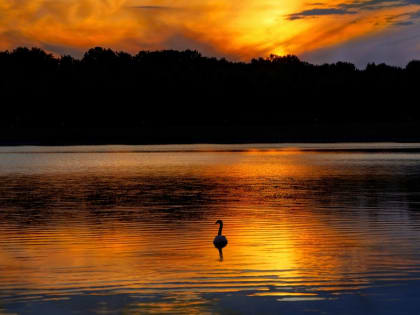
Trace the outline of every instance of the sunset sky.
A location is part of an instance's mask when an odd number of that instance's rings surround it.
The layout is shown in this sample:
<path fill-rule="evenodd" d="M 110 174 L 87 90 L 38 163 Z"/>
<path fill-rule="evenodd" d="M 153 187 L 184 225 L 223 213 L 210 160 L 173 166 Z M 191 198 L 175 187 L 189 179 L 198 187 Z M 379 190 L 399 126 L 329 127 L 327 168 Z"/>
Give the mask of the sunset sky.
<path fill-rule="evenodd" d="M 196 49 L 208 56 L 226 57 L 231 60 L 248 60 L 254 57 L 276 54 L 294 54 L 305 60 L 316 63 L 331 62 L 342 60 L 350 61 L 362 66 L 369 62 L 382 62 L 404 66 L 409 60 L 420 59 L 420 0 L 334 0 L 325 2 L 302 0 L 156 0 L 0 0 L 0 50 L 12 49 L 18 46 L 37 46 L 56 54 L 71 54 L 79 58 L 87 48 L 101 46 L 135 53 L 140 50 L 173 49 Z"/>

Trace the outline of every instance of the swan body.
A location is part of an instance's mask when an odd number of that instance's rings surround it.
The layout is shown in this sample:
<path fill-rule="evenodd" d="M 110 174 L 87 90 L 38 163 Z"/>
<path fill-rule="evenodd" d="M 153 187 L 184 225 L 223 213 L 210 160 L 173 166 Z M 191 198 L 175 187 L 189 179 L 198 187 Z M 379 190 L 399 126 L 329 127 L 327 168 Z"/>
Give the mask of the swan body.
<path fill-rule="evenodd" d="M 213 242 L 217 248 L 218 243 L 219 244 L 223 246 L 225 246 L 228 242 L 226 237 L 222 235 L 218 236 L 215 237 Z"/>
<path fill-rule="evenodd" d="M 226 246 L 228 242 L 227 238 L 224 236 L 220 234 L 222 234 L 223 222 L 222 220 L 218 220 L 217 219 L 216 224 L 219 224 L 219 229 L 218 234 L 214 239 L 213 243 L 216 248 L 222 248 Z"/>

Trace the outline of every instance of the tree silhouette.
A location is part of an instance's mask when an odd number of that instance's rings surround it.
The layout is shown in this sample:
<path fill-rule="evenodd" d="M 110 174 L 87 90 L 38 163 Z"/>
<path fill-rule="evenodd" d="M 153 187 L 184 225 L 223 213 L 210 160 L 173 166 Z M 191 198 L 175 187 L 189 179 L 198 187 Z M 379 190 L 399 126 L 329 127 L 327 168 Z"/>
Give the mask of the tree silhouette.
<path fill-rule="evenodd" d="M 420 119 L 412 101 L 417 95 L 417 87 L 420 74 L 420 61 L 413 60 L 404 68 L 372 63 L 362 70 L 347 62 L 318 65 L 309 64 L 292 55 L 282 56 L 271 55 L 266 58 L 253 59 L 248 63 L 206 57 L 193 50 L 140 51 L 135 55 L 98 47 L 88 50 L 80 60 L 68 55 L 56 57 L 38 48 L 19 47 L 11 51 L 0 52 L 1 84 L 0 88 L 3 98 L 1 124 L 7 131 L 4 137 L 14 138 L 12 131 L 24 135 L 27 129 L 33 130 L 42 128 L 63 129 L 134 128 L 151 131 L 141 136 L 144 141 L 160 141 L 157 130 L 165 135 L 170 134 L 173 127 L 185 139 L 199 139 L 207 137 L 205 126 L 218 126 L 212 132 L 216 138 L 242 137 L 240 130 L 247 130 L 242 141 L 251 139 L 252 131 L 263 133 L 265 129 L 299 125 L 298 134 L 310 136 L 310 126 L 316 125 L 327 130 L 347 124 L 417 123 Z M 344 132 L 350 137 L 354 131 L 349 129 Z M 394 132 L 408 133 L 404 128 Z M 410 129 L 414 137 L 416 132 Z"/>

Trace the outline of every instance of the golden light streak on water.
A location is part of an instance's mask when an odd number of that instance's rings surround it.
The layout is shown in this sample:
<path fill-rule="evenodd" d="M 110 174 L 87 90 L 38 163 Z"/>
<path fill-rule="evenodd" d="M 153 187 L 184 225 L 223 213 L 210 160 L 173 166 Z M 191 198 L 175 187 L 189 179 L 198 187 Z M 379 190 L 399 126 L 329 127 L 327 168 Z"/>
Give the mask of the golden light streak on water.
<path fill-rule="evenodd" d="M 380 153 L 337 151 L 308 151 L 306 146 L 291 147 L 231 146 L 222 147 L 184 146 L 138 147 L 98 147 L 96 152 L 88 148 L 8 148 L 0 152 L 0 269 L 0 303 L 14 309 L 9 305 L 51 305 L 55 303 L 81 305 L 80 298 L 103 299 L 101 303 L 91 302 L 96 312 L 110 310 L 110 305 L 100 304 L 111 301 L 111 296 L 124 297 L 113 311 L 127 311 L 191 313 L 211 312 L 221 297 L 271 298 L 278 302 L 327 301 L 382 287 L 380 283 L 394 286 L 397 293 L 399 284 L 417 283 L 419 277 L 419 218 L 415 212 L 418 195 L 417 177 L 420 172 L 419 153 L 413 152 Z M 230 242 L 223 250 L 223 261 L 211 242 L 217 232 L 216 219 L 224 219 L 224 232 Z"/>

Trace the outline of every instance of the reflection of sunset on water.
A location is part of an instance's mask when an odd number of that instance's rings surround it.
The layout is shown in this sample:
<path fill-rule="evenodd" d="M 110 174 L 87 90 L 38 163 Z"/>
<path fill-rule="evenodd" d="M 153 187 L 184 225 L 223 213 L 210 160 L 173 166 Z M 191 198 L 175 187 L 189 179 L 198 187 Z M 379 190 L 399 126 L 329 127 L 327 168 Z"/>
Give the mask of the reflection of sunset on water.
<path fill-rule="evenodd" d="M 405 241 L 417 237 L 418 221 L 410 209 L 414 199 L 409 195 L 399 200 L 399 206 L 395 207 L 395 195 L 402 186 L 415 187 L 407 173 L 417 163 L 413 154 L 366 154 L 360 153 L 306 152 L 299 149 L 242 148 L 238 151 L 199 147 L 191 152 L 183 152 L 178 148 L 170 152 L 134 152 L 82 153 L 35 153 L 8 153 L 1 156 L 4 167 L 0 175 L 0 200 L 4 209 L 0 214 L 0 260 L 2 269 L 7 271 L 0 278 L 0 301 L 21 303 L 26 300 L 46 303 L 113 294 L 130 299 L 120 303 L 130 311 L 197 313 L 211 311 L 220 294 L 245 296 L 252 299 L 271 298 L 277 301 L 323 301 L 378 286 L 382 282 L 416 280 L 419 242 Z M 223 261 L 212 242 L 219 228 L 214 222 L 220 218 L 224 223 L 223 233 L 230 242 L 223 249 Z M 397 229 L 395 223 L 404 224 L 405 230 Z M 28 167 L 28 160 L 36 167 Z"/>
<path fill-rule="evenodd" d="M 131 224 L 116 224 L 104 221 L 99 229 L 94 226 L 69 226 L 63 222 L 58 227 L 39 232 L 35 231 L 13 236 L 13 249 L 2 247 L 1 258 L 3 266 L 7 266 L 7 276 L 2 279 L 3 285 L 12 280 L 17 280 L 29 289 L 44 290 L 52 289 L 57 290 L 75 288 L 86 290 L 95 290 L 104 286 L 110 286 L 116 289 L 133 289 L 151 291 L 158 288 L 184 288 L 188 292 L 190 286 L 196 286 L 201 290 L 224 289 L 239 290 L 243 287 L 259 287 L 263 290 L 265 285 L 287 285 L 276 282 L 284 278 L 296 282 L 306 282 L 301 277 L 319 277 L 331 279 L 339 279 L 346 263 L 336 255 L 327 255 L 322 245 L 330 243 L 332 239 L 344 246 L 351 246 L 354 241 L 337 238 L 339 235 L 318 222 L 305 222 L 311 227 L 311 231 L 322 230 L 322 234 L 315 236 L 307 229 L 296 230 L 292 228 L 297 222 L 287 222 L 287 217 L 282 218 L 280 222 L 255 222 L 251 219 L 240 222 L 241 214 L 236 212 L 234 217 L 230 214 L 226 230 L 230 243 L 224 250 L 225 260 L 222 265 L 217 262 L 217 252 L 210 243 L 215 231 L 212 225 L 201 224 L 202 229 L 193 229 L 194 223 L 185 223 L 178 229 L 164 230 L 148 233 L 150 226 L 141 223 Z M 255 269 L 270 270 L 274 278 L 266 280 L 264 272 L 254 279 L 237 282 L 234 278 L 230 281 L 222 280 L 216 276 L 206 284 L 192 279 L 215 272 L 229 274 L 244 268 L 251 270 Z M 11 239 L 11 234 L 2 232 L 2 239 Z M 361 272 L 359 265 L 352 272 Z M 183 279 L 185 284 L 175 282 Z M 182 235 L 184 239 L 180 240 L 178 235 Z M 23 274 L 22 270 L 31 271 Z M 183 231 L 189 231 L 187 236 Z"/>

